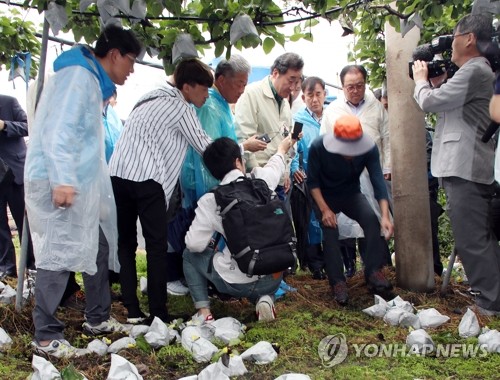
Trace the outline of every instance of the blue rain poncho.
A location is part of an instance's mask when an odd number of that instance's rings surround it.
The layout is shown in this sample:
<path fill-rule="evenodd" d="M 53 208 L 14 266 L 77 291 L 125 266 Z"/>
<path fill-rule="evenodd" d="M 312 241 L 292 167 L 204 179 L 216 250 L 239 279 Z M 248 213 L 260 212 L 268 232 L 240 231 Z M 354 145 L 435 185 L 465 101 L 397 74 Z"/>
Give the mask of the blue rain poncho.
<path fill-rule="evenodd" d="M 219 181 L 212 176 L 204 165 L 202 157 L 191 147 L 189 147 L 186 156 L 181 173 L 181 185 L 183 193 L 183 200 L 182 204 L 184 208 L 195 208 L 199 198 L 214 187 L 218 185 Z M 220 137 L 228 137 L 237 142 L 233 116 L 229 104 L 215 88 L 209 88 L 209 97 L 201 108 L 196 109 L 197 115 L 200 120 L 203 130 L 214 140 Z"/>
<path fill-rule="evenodd" d="M 120 136 L 123 129 L 123 123 L 114 109 L 109 103 L 105 108 L 103 116 L 103 121 L 105 137 L 105 154 L 106 162 L 109 163 L 112 154 L 115 146 Z"/>
<path fill-rule="evenodd" d="M 55 75 L 51 78 L 44 89 L 36 113 L 29 144 L 25 168 L 25 196 L 37 267 L 45 270 L 85 272 L 91 275 L 97 272 L 96 262 L 100 225 L 108 241 L 110 251 L 109 262 L 111 270 L 120 271 L 116 253 L 117 231 L 116 210 L 111 183 L 104 155 L 104 133 L 102 123 L 103 100 L 111 96 L 115 87 L 100 65 L 85 47 L 77 46 L 62 54 L 54 63 Z M 76 189 L 74 204 L 66 209 L 59 209 L 52 203 L 52 190 L 59 185 L 69 185 Z"/>

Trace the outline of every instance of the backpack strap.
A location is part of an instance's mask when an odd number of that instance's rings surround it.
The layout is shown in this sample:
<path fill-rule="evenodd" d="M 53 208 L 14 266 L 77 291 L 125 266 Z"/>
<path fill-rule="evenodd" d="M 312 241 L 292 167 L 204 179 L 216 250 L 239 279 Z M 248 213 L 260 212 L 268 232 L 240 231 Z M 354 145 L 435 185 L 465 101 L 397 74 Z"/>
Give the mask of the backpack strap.
<path fill-rule="evenodd" d="M 230 211 L 231 208 L 235 206 L 238 202 L 238 199 L 235 199 L 230 203 L 222 210 L 221 210 L 220 214 L 222 218 L 223 218 L 226 213 Z"/>
<path fill-rule="evenodd" d="M 255 250 L 253 254 L 249 264 L 248 267 L 247 277 L 252 277 L 254 268 L 257 261 L 257 259 L 259 255 L 259 250 Z M 250 248 L 248 248 L 247 253 L 249 249 L 250 251 Z"/>

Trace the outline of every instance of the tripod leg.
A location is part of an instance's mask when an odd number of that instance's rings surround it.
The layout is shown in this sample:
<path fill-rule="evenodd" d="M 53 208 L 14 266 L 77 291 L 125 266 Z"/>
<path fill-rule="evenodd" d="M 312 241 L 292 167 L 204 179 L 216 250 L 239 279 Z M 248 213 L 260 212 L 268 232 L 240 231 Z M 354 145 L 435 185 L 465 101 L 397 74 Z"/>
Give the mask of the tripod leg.
<path fill-rule="evenodd" d="M 454 246 L 448 265 L 447 270 L 443 278 L 440 294 L 445 296 L 447 288 L 448 287 L 452 271 L 455 262 L 457 251 L 456 253 L 456 249 Z"/>

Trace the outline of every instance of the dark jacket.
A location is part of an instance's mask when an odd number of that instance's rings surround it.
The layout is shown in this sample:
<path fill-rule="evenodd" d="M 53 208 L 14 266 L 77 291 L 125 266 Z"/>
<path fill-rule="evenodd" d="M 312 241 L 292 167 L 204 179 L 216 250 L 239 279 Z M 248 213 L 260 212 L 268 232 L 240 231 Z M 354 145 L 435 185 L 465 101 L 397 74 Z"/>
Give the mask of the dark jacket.
<path fill-rule="evenodd" d="M 0 133 L 0 157 L 13 171 L 15 184 L 23 184 L 23 175 L 26 152 L 26 145 L 24 139 L 28 134 L 28 127 L 26 114 L 16 99 L 10 96 L 0 95 L 0 120 L 5 121 L 5 127 Z"/>

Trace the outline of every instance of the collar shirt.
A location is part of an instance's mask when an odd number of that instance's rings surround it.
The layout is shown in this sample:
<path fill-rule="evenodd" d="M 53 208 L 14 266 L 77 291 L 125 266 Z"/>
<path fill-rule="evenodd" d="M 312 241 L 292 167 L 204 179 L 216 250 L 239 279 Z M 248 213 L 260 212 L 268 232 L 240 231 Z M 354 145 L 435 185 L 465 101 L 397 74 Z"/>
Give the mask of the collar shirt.
<path fill-rule="evenodd" d="M 347 99 L 345 100 L 347 105 L 348 105 L 352 112 L 352 114 L 357 116 L 361 111 L 362 108 L 365 103 L 365 98 L 363 98 L 358 105 L 355 105 L 348 100 Z"/>
<path fill-rule="evenodd" d="M 317 116 L 313 111 L 306 107 L 306 111 L 311 117 L 311 118 L 315 120 L 319 125 L 320 127 L 322 120 L 322 116 L 320 117 Z"/>
<path fill-rule="evenodd" d="M 211 140 L 202 129 L 194 109 L 184 98 L 181 92 L 176 88 L 166 86 L 148 93 L 140 99 L 128 119 L 110 161 L 110 174 L 128 180 L 140 182 L 152 179 L 162 185 L 165 195 L 165 201 L 167 206 L 176 183 L 188 146 L 191 145 L 200 155 L 211 141 Z"/>

